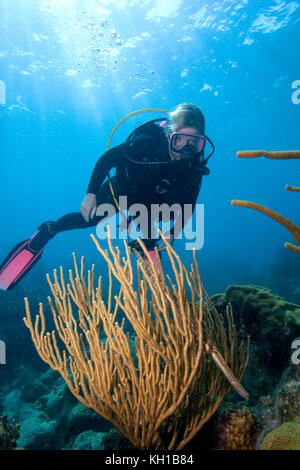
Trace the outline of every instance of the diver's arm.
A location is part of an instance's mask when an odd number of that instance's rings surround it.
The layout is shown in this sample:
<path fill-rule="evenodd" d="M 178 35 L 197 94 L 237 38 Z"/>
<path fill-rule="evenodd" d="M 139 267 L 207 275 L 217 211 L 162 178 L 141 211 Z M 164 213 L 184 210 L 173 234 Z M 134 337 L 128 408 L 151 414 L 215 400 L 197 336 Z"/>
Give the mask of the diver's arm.
<path fill-rule="evenodd" d="M 123 149 L 124 143 L 109 150 L 102 155 L 97 162 L 95 166 L 87 189 L 87 193 L 96 195 L 100 187 L 107 176 L 109 172 L 112 168 L 116 167 L 123 158 Z"/>
<path fill-rule="evenodd" d="M 120 161 L 123 157 L 123 149 L 122 144 L 108 151 L 101 157 L 96 164 L 94 169 L 88 186 L 87 193 L 80 205 L 80 211 L 82 215 L 86 222 L 87 222 L 95 216 L 97 207 L 97 199 L 96 195 L 100 187 L 111 169 L 117 166 Z"/>

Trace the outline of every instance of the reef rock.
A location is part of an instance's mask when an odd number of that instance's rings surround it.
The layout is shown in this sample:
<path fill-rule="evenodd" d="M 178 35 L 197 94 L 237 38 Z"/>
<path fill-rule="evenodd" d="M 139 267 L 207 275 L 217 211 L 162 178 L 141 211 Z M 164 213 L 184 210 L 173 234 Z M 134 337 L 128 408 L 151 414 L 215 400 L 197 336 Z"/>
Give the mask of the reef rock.
<path fill-rule="evenodd" d="M 17 446 L 16 442 L 19 436 L 19 424 L 14 421 L 10 422 L 8 422 L 8 420 L 6 416 L 1 416 L 0 414 L 0 450 L 13 450 L 17 448 Z"/>
<path fill-rule="evenodd" d="M 261 431 L 261 427 L 257 419 L 246 406 L 230 409 L 230 405 L 229 407 L 224 407 L 218 414 L 217 423 L 215 426 L 215 434 L 218 439 L 216 447 L 217 450 L 253 450 L 255 446 L 259 432 Z"/>
<path fill-rule="evenodd" d="M 300 306 L 286 301 L 265 287 L 252 285 L 234 285 L 227 288 L 225 293 L 212 296 L 211 299 L 219 312 L 223 314 L 228 303 L 232 305 L 235 323 L 239 336 L 246 338 L 249 334 L 251 338 L 250 355 L 250 361 L 242 384 L 249 392 L 253 405 L 259 397 L 272 393 L 276 387 L 284 371 L 289 365 L 292 354 L 291 346 L 294 339 L 300 336 Z"/>
<path fill-rule="evenodd" d="M 261 450 L 300 450 L 300 420 L 297 421 L 284 423 L 279 427 L 269 432 L 264 439 L 261 446 Z"/>

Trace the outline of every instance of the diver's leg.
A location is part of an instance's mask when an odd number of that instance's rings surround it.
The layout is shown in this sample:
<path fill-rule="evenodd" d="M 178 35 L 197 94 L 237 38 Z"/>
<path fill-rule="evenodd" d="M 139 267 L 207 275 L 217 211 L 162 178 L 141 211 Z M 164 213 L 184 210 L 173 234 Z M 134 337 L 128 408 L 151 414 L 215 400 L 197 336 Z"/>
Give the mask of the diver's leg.
<path fill-rule="evenodd" d="M 95 226 L 104 216 L 96 216 L 87 223 L 80 212 L 76 212 L 65 215 L 56 221 L 48 221 L 43 223 L 32 237 L 17 244 L 0 265 L 0 290 L 7 290 L 13 288 L 35 264 L 42 256 L 43 250 L 48 241 L 61 231 L 90 227 Z M 101 188 L 97 197 L 97 203 L 102 202 L 109 202 L 111 198 L 109 187 L 106 184 L 105 188 Z"/>
<path fill-rule="evenodd" d="M 86 228 L 95 226 L 106 216 L 99 216 L 95 215 L 92 219 L 86 222 L 84 218 L 80 212 L 73 212 L 65 215 L 56 221 L 51 221 L 45 222 L 38 227 L 38 231 L 32 239 L 30 246 L 34 251 L 41 250 L 47 243 L 51 239 L 58 233 L 69 230 Z M 107 181 L 105 184 L 101 186 L 97 194 L 97 205 L 109 203 L 115 206 L 114 201 Z"/>
<path fill-rule="evenodd" d="M 38 227 L 38 232 L 34 235 L 30 244 L 31 248 L 36 251 L 42 249 L 47 243 L 51 239 L 58 233 L 63 231 L 84 228 L 90 227 L 95 225 L 99 222 L 94 217 L 90 222 L 86 222 L 81 213 L 79 212 L 77 213 L 70 213 L 63 216 L 56 221 L 49 221 L 45 222 Z"/>

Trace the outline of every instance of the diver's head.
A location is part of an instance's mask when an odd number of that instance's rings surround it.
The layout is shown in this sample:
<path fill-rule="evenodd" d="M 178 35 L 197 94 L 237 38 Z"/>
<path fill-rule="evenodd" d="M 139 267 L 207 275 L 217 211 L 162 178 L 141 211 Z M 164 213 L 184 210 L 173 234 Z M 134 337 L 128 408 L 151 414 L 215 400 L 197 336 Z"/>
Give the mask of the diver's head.
<path fill-rule="evenodd" d="M 203 153 L 205 142 L 205 138 L 204 134 L 205 130 L 205 118 L 200 108 L 194 104 L 188 103 L 184 103 L 179 105 L 169 114 L 166 128 L 169 144 L 169 153 L 172 160 L 177 160 L 188 159 Z"/>
<path fill-rule="evenodd" d="M 205 119 L 203 114 L 201 110 L 197 105 L 189 103 L 182 103 L 176 107 L 173 111 L 169 113 L 166 127 L 167 131 L 171 133 L 177 131 L 181 128 L 188 127 L 192 127 L 196 128 L 198 134 L 205 134 Z"/>

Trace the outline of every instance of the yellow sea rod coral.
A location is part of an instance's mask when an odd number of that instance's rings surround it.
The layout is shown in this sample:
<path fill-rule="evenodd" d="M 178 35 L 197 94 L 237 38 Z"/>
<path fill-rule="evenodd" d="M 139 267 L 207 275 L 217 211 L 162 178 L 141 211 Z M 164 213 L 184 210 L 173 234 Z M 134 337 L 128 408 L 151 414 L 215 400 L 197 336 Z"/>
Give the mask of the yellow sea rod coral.
<path fill-rule="evenodd" d="M 271 209 L 257 203 L 251 201 L 243 200 L 232 200 L 231 203 L 233 206 L 237 206 L 246 208 L 250 208 L 262 213 L 277 221 L 280 224 L 289 230 L 292 235 L 297 243 L 300 244 L 300 227 L 290 220 L 279 213 Z M 300 246 L 286 242 L 285 247 L 293 251 L 300 253 Z"/>
<path fill-rule="evenodd" d="M 288 229 L 294 238 L 298 245 L 287 242 L 284 244 L 285 248 L 300 254 L 300 227 L 290 220 L 279 213 L 269 208 L 254 202 L 246 200 L 232 200 L 231 204 L 235 206 L 250 208 L 269 216 Z M 290 159 L 300 159 L 300 150 L 292 151 L 280 151 L 270 152 L 262 150 L 254 150 L 252 151 L 241 151 L 237 152 L 237 157 L 242 158 L 256 158 L 261 156 L 272 159 L 277 160 L 281 159 L 285 160 Z M 300 187 L 286 185 L 286 190 L 296 192 L 300 192 Z"/>
<path fill-rule="evenodd" d="M 280 159 L 284 160 L 289 159 L 300 159 L 300 152 L 299 150 L 289 151 L 273 151 L 257 150 L 253 150 L 251 151 L 241 151 L 237 152 L 237 157 L 242 158 L 257 158 L 262 156 L 271 159 L 276 159 L 274 160 Z"/>
<path fill-rule="evenodd" d="M 283 424 L 279 427 L 269 432 L 265 437 L 263 441 L 261 446 L 261 450 L 300 450 L 300 420 L 292 422 L 287 422 Z"/>
<path fill-rule="evenodd" d="M 285 189 L 289 191 L 291 191 L 300 192 L 300 187 L 293 186 L 289 185 L 286 185 Z"/>
<path fill-rule="evenodd" d="M 152 260 L 146 267 L 138 261 L 137 272 L 137 287 L 133 272 L 130 249 L 125 242 L 126 256 L 122 258 L 119 250 L 114 248 L 109 238 L 109 252 L 96 245 L 107 263 L 109 285 L 107 301 L 103 300 L 101 276 L 95 285 L 94 270 L 89 272 L 87 282 L 84 273 L 83 258 L 80 268 L 74 258 L 75 276 L 69 270 L 69 284 L 65 283 L 62 267 L 59 276 L 54 272 L 54 283 L 48 278 L 53 298 L 48 298 L 56 329 L 50 333 L 46 329 L 46 321 L 42 303 L 34 323 L 31 314 L 27 298 L 25 301 L 27 315 L 24 320 L 39 355 L 53 369 L 60 373 L 75 397 L 84 405 L 92 409 L 109 421 L 139 449 L 182 449 L 216 411 L 226 394 L 232 391 L 232 385 L 222 369 L 212 359 L 212 349 L 204 347 L 208 339 L 239 382 L 243 378 L 249 358 L 249 346 L 239 343 L 232 316 L 228 310 L 227 326 L 204 293 L 196 259 L 190 274 L 169 244 L 167 250 L 175 280 L 165 278 L 160 261 L 158 272 Z M 135 333 L 135 348 L 132 348 L 126 328 L 125 318 Z M 120 287 L 119 295 L 113 297 L 113 282 L 118 282 Z M 100 342 L 100 336 L 107 338 Z"/>

